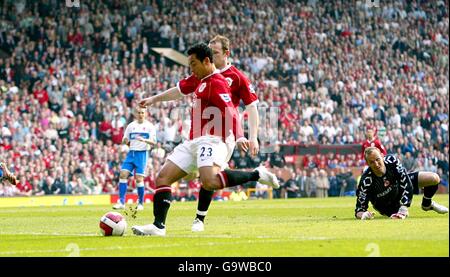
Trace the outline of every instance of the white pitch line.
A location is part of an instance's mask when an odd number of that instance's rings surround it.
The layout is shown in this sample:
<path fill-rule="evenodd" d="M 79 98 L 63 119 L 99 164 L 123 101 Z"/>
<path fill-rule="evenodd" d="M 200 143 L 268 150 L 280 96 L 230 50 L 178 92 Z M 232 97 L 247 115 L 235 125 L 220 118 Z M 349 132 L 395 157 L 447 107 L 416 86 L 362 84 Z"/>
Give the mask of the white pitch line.
<path fill-rule="evenodd" d="M 51 233 L 41 232 L 18 232 L 12 233 L 4 232 L 0 232 L 0 236 L 3 235 L 23 235 L 44 236 L 70 236 L 68 237 L 74 236 L 78 237 L 80 236 L 84 237 L 85 236 L 90 237 L 88 236 L 97 237 L 102 237 L 101 233 L 95 234 L 97 233 L 59 233 L 55 232 Z M 242 236 L 224 235 L 210 235 L 202 234 L 201 237 L 212 238 L 239 238 Z M 201 236 L 199 235 L 192 235 L 189 234 L 185 235 L 168 235 L 168 237 L 183 237 L 190 238 L 188 237 L 196 238 Z M 132 235 L 128 233 L 124 235 L 125 237 L 129 236 L 133 236 Z"/>
<path fill-rule="evenodd" d="M 224 235 L 216 234 L 218 235 L 204 234 L 186 234 L 184 235 L 167 235 L 167 237 L 172 238 L 218 238 L 243 239 L 247 238 L 256 239 L 279 239 L 280 237 L 278 236 L 262 235 L 254 237 L 243 236 L 239 235 Z M 17 233 L 0 232 L 0 235 L 23 235 L 46 236 L 64 236 L 73 237 L 71 236 L 78 237 L 104 237 L 100 233 L 96 234 L 97 233 L 59 233 L 55 232 L 51 233 L 39 232 L 15 232 Z M 336 239 L 333 237 L 316 237 L 294 236 L 284 236 L 283 239 L 310 240 L 319 240 Z M 135 236 L 129 233 L 128 233 L 124 235 L 124 237 Z"/>
<path fill-rule="evenodd" d="M 54 233 L 36 232 L 18 232 L 12 233 L 4 232 L 0 232 L 0 236 L 3 235 L 24 235 L 43 236 L 83 236 L 81 237 L 88 236 L 86 237 L 93 236 L 100 236 L 100 234 L 86 233 L 60 233 L 52 232 Z"/>
<path fill-rule="evenodd" d="M 168 243 L 164 242 L 162 245 L 154 244 L 138 246 L 111 246 L 107 247 L 87 248 L 78 248 L 79 252 L 84 251 L 114 250 L 137 249 L 146 249 L 151 248 L 151 249 L 163 247 L 164 248 L 175 247 L 179 247 L 185 245 L 178 243 Z M 70 253 L 72 249 L 70 251 L 65 249 L 48 249 L 46 250 L 28 250 L 12 251 L 8 251 L 0 252 L 0 256 L 14 255 L 21 254 L 46 253 L 53 253 L 66 252 Z M 196 246 L 215 246 L 224 245 L 247 244 L 256 243 L 260 240 L 250 239 L 243 241 L 233 241 L 215 242 L 211 242 L 197 243 Z M 287 238 L 282 239 L 279 238 L 275 239 L 269 239 L 264 241 L 273 243 L 282 242 L 286 241 Z M 325 238 L 301 238 L 299 237 L 295 239 L 300 241 L 305 240 L 322 240 Z M 171 236 L 174 237 L 181 237 L 179 236 Z M 291 241 L 293 239 L 288 239 Z"/>

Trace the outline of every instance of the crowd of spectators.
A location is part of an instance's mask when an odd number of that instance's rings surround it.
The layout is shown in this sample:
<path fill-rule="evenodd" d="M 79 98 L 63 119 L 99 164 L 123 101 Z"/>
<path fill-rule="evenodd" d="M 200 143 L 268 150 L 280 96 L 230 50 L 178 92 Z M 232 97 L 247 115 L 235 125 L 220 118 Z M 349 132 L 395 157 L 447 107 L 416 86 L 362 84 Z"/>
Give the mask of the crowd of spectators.
<path fill-rule="evenodd" d="M 247 74 L 254 86 L 260 100 L 259 106 L 263 118 L 267 108 L 279 108 L 278 128 L 274 131 L 269 120 L 261 120 L 260 137 L 275 135 L 278 144 L 358 144 L 364 142 L 364 125 L 373 124 L 388 152 L 398 154 L 408 168 L 438 172 L 448 183 L 448 126 L 449 102 L 448 34 L 449 28 L 448 1 L 394 1 L 370 7 L 363 1 L 204 1 L 148 1 L 126 0 L 80 1 L 81 8 L 65 7 L 65 1 L 49 0 L 36 1 L 5 0 L 0 7 L 0 156 L 21 180 L 16 188 L 0 183 L 0 196 L 56 194 L 114 193 L 117 188 L 119 168 L 127 150 L 120 145 L 125 126 L 132 120 L 132 112 L 137 99 L 157 93 L 176 85 L 177 81 L 189 74 L 188 68 L 175 64 L 151 51 L 154 46 L 170 47 L 184 53 L 192 44 L 208 40 L 216 33 L 230 37 L 233 64 Z M 355 182 L 348 176 L 349 168 L 363 166 L 360 153 L 347 156 L 342 155 L 306 156 L 298 166 L 283 161 L 283 147 L 273 153 L 262 153 L 254 159 L 236 151 L 230 166 L 241 168 L 254 167 L 263 162 L 275 169 L 291 169 L 292 177 L 283 179 L 284 186 L 278 197 L 321 196 L 346 194 Z M 167 155 L 176 144 L 187 137 L 188 118 L 184 115 L 192 100 L 188 97 L 183 101 L 158 104 L 150 110 L 149 120 L 158 126 L 158 145 L 152 151 L 145 185 L 150 191 L 156 173 Z M 195 190 L 199 184 L 186 184 L 182 186 Z"/>

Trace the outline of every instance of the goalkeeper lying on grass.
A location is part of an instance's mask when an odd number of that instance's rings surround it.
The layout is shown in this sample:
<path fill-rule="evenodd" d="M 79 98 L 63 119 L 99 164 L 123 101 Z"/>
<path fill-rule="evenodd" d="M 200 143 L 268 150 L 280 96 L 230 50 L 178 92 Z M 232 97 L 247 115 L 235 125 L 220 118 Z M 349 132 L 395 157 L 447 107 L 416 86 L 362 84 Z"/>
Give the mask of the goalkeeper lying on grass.
<path fill-rule="evenodd" d="M 363 220 L 371 219 L 375 216 L 373 212 L 368 211 L 368 206 L 369 202 L 373 205 L 374 209 L 383 215 L 388 216 L 393 219 L 405 219 L 408 215 L 408 208 L 410 205 L 413 197 L 413 193 L 419 194 L 419 188 L 423 188 L 424 195 L 422 201 L 422 210 L 427 211 L 432 210 L 440 214 L 448 213 L 448 208 L 431 200 L 437 190 L 440 182 L 440 178 L 436 173 L 423 171 L 407 173 L 406 170 L 395 156 L 391 155 L 384 156 L 376 147 L 368 147 L 363 154 L 369 167 L 364 171 L 359 183 L 357 191 L 357 197 L 355 213 L 355 218 Z"/>

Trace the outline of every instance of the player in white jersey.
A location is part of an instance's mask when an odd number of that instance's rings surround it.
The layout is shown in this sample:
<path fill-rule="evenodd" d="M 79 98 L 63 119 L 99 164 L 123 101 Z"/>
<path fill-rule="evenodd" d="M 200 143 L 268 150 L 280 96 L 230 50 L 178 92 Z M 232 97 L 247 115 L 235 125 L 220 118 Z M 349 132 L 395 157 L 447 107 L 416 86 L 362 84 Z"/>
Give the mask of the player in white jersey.
<path fill-rule="evenodd" d="M 123 209 L 125 206 L 125 197 L 127 189 L 128 177 L 131 176 L 136 175 L 136 187 L 137 187 L 139 203 L 138 202 L 137 210 L 143 210 L 144 192 L 144 184 L 145 170 L 147 165 L 148 153 L 150 146 L 156 144 L 156 129 L 154 125 L 145 119 L 146 113 L 146 108 L 137 107 L 135 114 L 136 119 L 128 125 L 125 131 L 122 143 L 129 146 L 129 151 L 125 160 L 122 165 L 120 174 L 119 187 L 119 201 L 112 207 L 115 209 Z"/>

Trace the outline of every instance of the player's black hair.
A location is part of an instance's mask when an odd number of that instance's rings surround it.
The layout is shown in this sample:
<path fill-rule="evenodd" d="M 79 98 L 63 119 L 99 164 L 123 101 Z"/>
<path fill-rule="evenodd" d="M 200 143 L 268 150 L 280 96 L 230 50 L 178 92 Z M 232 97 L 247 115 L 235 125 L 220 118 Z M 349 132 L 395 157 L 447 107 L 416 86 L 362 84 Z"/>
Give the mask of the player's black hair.
<path fill-rule="evenodd" d="M 205 43 L 198 43 L 190 48 L 187 53 L 189 55 L 195 54 L 198 60 L 200 60 L 202 63 L 207 56 L 212 64 L 213 61 L 213 53 L 211 48 Z"/>

